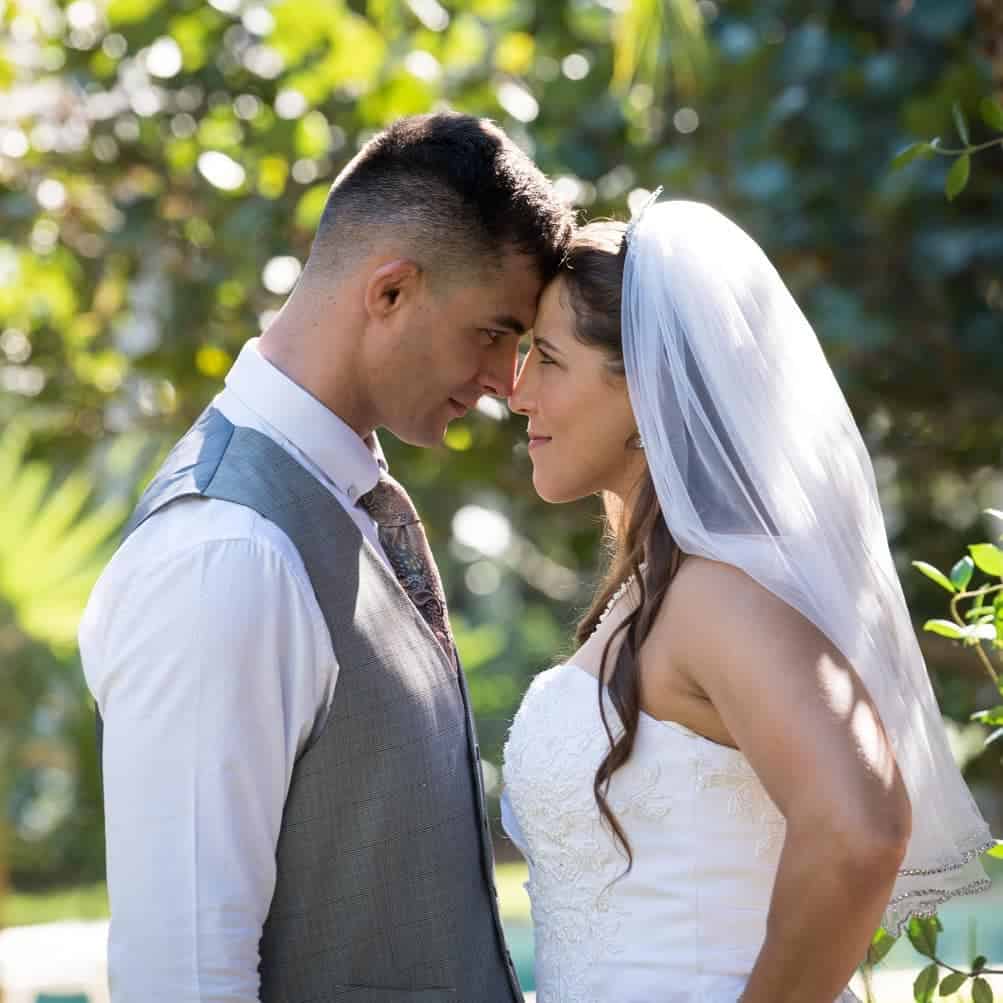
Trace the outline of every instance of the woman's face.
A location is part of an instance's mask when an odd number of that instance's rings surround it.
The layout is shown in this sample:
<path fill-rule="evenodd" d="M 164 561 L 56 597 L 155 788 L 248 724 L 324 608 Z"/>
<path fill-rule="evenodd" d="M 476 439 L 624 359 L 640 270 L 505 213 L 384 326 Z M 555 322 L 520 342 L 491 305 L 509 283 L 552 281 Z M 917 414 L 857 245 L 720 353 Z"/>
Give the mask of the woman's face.
<path fill-rule="evenodd" d="M 644 452 L 626 444 L 637 432 L 624 377 L 609 370 L 607 352 L 584 344 L 574 335 L 576 320 L 565 281 L 560 277 L 551 282 L 542 295 L 533 332 L 531 348 L 522 365 L 509 404 L 512 411 L 528 416 L 529 451 L 533 466 L 533 484 L 540 497 L 552 503 L 568 502 L 602 491 L 611 491 L 623 498 L 632 489 L 645 469 Z"/>

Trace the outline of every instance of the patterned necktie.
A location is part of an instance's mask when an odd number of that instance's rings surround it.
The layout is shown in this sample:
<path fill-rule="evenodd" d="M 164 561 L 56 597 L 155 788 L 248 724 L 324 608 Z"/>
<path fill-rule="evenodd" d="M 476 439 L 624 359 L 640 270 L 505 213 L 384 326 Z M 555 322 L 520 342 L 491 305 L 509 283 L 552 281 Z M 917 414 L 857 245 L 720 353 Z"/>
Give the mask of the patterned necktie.
<path fill-rule="evenodd" d="M 377 523 L 379 540 L 400 584 L 437 639 L 449 658 L 453 660 L 453 640 L 449 625 L 443 586 L 421 522 L 410 498 L 399 483 L 384 470 L 375 488 L 360 497 L 357 504 Z"/>

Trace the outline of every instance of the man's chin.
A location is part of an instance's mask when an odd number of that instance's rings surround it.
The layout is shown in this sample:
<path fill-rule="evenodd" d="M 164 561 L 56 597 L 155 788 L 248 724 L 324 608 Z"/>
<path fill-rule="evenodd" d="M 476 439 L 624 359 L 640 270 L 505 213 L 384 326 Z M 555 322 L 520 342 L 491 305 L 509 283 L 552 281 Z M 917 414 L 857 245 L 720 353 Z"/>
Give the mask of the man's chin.
<path fill-rule="evenodd" d="M 442 444 L 449 422 L 442 423 L 441 419 L 437 422 L 430 422 L 424 427 L 414 426 L 398 429 L 392 428 L 388 429 L 397 439 L 409 445 L 424 448 L 436 447 Z"/>

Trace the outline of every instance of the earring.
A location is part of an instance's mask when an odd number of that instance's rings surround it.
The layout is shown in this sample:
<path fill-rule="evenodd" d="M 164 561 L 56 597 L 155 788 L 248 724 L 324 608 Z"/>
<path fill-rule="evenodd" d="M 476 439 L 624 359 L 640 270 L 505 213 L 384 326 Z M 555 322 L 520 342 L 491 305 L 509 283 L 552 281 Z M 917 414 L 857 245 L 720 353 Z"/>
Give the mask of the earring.
<path fill-rule="evenodd" d="M 630 448 L 640 450 L 644 450 L 645 446 L 642 438 L 639 432 L 637 432 L 627 440 L 627 446 Z"/>

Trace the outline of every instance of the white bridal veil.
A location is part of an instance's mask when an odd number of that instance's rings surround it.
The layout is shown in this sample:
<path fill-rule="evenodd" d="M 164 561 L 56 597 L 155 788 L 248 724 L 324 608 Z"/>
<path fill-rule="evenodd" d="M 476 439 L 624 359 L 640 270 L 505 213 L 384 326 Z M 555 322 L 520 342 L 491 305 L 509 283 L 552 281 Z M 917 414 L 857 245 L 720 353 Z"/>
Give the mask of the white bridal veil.
<path fill-rule="evenodd" d="M 811 620 L 849 660 L 870 692 L 890 736 L 913 806 L 913 834 L 882 925 L 896 935 L 911 915 L 927 915 L 948 898 L 984 890 L 989 884 L 978 857 L 994 842 L 954 762 L 890 551 L 871 463 L 860 433 L 811 327 L 759 245 L 712 207 L 674 200 L 647 206 L 628 229 L 622 304 L 623 343 L 629 392 L 659 501 L 669 529 L 683 551 L 737 566 Z M 820 858 L 825 858 L 824 836 L 820 836 Z"/>

